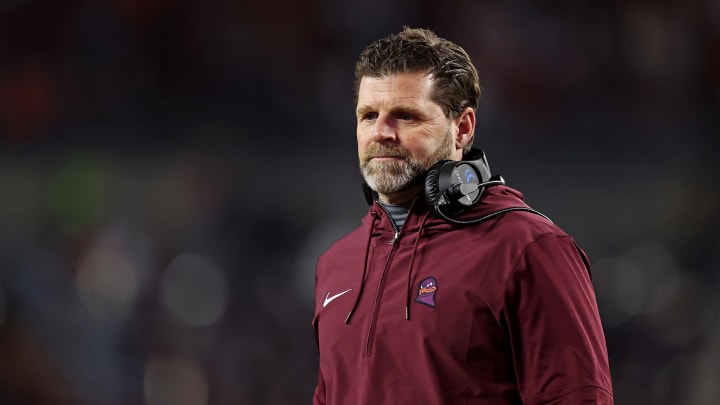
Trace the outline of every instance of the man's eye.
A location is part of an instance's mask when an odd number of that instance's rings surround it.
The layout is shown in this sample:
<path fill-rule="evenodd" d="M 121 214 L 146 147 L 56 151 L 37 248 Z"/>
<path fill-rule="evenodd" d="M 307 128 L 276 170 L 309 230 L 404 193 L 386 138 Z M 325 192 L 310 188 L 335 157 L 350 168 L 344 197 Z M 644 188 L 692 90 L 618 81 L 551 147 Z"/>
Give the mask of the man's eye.
<path fill-rule="evenodd" d="M 371 112 L 370 113 L 366 113 L 362 115 L 362 120 L 364 121 L 371 120 L 375 120 L 377 117 L 377 113 Z"/>
<path fill-rule="evenodd" d="M 410 121 L 414 120 L 415 117 L 412 115 L 408 113 L 401 113 L 397 115 L 397 118 L 402 121 Z"/>

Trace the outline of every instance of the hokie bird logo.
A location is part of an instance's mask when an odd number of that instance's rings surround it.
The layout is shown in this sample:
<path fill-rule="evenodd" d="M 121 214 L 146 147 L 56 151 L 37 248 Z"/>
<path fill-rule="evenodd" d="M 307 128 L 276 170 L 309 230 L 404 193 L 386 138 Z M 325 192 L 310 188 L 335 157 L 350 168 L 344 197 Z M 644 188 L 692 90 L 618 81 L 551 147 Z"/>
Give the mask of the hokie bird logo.
<path fill-rule="evenodd" d="M 434 308 L 436 307 L 436 292 L 438 287 L 436 279 L 433 277 L 428 277 L 420 282 L 418 289 L 418 294 L 415 300 L 415 302 Z"/>

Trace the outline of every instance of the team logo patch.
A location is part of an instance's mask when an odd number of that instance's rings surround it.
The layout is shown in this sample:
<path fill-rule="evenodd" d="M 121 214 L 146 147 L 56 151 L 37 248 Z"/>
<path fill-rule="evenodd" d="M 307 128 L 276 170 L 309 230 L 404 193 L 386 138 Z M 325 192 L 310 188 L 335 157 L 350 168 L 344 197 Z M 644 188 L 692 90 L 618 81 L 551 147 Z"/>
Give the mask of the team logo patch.
<path fill-rule="evenodd" d="M 418 289 L 418 293 L 415 302 L 434 308 L 436 307 L 436 293 L 438 288 L 436 279 L 433 277 L 428 277 L 420 282 Z"/>

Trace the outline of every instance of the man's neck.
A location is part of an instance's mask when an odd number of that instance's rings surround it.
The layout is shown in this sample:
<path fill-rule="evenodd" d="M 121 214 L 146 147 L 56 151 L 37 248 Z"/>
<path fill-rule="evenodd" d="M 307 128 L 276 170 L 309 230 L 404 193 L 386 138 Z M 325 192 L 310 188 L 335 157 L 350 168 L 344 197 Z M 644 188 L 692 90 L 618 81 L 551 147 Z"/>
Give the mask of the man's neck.
<path fill-rule="evenodd" d="M 379 200 L 384 203 L 388 204 L 399 205 L 408 205 L 418 197 L 423 191 L 424 185 L 418 185 L 408 189 L 400 191 L 395 193 L 387 194 L 378 194 Z"/>

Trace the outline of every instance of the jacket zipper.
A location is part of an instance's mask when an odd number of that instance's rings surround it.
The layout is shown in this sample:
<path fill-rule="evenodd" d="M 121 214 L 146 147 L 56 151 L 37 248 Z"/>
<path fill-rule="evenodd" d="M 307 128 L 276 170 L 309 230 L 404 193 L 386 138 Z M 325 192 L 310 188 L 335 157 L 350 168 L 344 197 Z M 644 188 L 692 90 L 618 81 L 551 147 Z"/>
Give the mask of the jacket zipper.
<path fill-rule="evenodd" d="M 393 238 L 387 243 L 392 246 L 385 263 L 379 281 L 372 313 L 371 312 L 370 322 L 366 344 L 363 356 L 368 357 L 372 354 L 372 344 L 375 331 L 377 325 L 377 321 L 381 299 L 383 293 L 386 274 L 394 255 L 398 240 L 400 235 L 400 231 L 395 224 L 390 215 L 381 204 L 380 206 L 383 210 L 390 220 L 395 232 Z"/>

